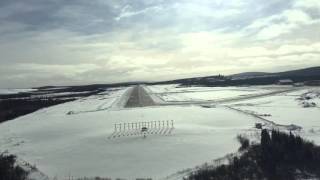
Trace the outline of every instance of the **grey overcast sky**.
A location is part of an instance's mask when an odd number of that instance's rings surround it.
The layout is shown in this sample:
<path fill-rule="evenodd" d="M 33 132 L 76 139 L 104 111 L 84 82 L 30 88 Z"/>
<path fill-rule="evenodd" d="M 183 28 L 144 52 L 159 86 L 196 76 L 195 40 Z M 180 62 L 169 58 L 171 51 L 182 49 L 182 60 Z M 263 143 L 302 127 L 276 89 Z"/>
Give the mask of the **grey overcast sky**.
<path fill-rule="evenodd" d="M 153 81 L 195 76 L 237 73 L 247 71 L 280 71 L 320 65 L 320 0 L 314 0 L 139 0 L 0 0 L 0 88 L 15 87 L 27 87 L 47 85 L 63 85 L 97 83 L 107 83 L 144 80 Z"/>

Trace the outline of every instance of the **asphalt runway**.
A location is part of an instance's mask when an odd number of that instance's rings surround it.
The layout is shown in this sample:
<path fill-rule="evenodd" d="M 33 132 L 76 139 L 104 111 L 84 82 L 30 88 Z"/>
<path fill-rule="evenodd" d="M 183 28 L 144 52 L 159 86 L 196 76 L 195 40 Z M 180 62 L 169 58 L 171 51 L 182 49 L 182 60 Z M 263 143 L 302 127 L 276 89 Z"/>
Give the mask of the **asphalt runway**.
<path fill-rule="evenodd" d="M 125 105 L 125 108 L 140 107 L 152 106 L 155 105 L 154 101 L 152 99 L 146 91 L 142 86 L 136 85 L 131 92 L 130 96 L 128 100 Z"/>

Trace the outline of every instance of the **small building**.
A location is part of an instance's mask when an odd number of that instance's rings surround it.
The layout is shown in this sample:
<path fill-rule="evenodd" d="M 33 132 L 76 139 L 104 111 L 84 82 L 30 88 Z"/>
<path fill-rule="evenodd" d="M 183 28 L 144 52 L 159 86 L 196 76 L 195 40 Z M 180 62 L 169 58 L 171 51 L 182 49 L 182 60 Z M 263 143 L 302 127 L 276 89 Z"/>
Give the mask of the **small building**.
<path fill-rule="evenodd" d="M 290 79 L 282 79 L 280 80 L 279 80 L 277 84 L 282 85 L 292 85 L 294 82 Z"/>

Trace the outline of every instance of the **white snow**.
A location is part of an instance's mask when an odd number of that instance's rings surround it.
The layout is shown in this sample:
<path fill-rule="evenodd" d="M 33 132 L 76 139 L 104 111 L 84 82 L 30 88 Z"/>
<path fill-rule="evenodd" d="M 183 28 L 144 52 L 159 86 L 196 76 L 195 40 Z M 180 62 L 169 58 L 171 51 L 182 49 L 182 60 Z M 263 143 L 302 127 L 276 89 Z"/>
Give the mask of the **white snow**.
<path fill-rule="evenodd" d="M 256 132 L 253 127 L 261 119 L 224 107 L 227 105 L 242 111 L 249 111 L 256 115 L 272 115 L 262 117 L 278 124 L 286 125 L 295 124 L 303 127 L 301 134 L 320 145 L 320 130 L 319 88 L 312 88 L 304 87 L 295 91 L 253 99 L 227 103 L 206 108 L 191 104 L 197 100 L 225 99 L 263 93 L 294 88 L 290 86 L 263 86 L 241 87 L 189 87 L 177 88 L 179 85 L 161 85 L 159 86 L 147 86 L 146 90 L 150 93 L 153 99 L 163 100 L 166 95 L 182 101 L 190 101 L 189 105 L 185 104 L 180 106 L 157 106 L 141 108 L 122 108 L 128 98 L 132 88 L 119 88 L 75 101 L 40 110 L 31 114 L 0 124 L 0 149 L 13 153 L 31 164 L 36 164 L 40 171 L 51 177 L 63 178 L 70 175 L 74 177 L 91 177 L 100 176 L 104 177 L 133 179 L 138 178 L 149 178 L 157 179 L 166 177 L 184 169 L 191 168 L 217 158 L 223 157 L 228 153 L 235 152 L 239 146 L 235 138 L 239 133 Z M 132 136 L 108 139 L 113 132 L 115 123 L 123 123 L 162 120 L 174 120 L 174 130 L 172 135 L 150 135 L 146 138 L 139 136 Z M 317 107 L 303 108 L 300 101 L 316 102 Z M 313 98 L 306 100 L 301 98 L 307 95 Z"/>
<path fill-rule="evenodd" d="M 52 92 L 48 93 L 43 93 L 39 95 L 40 94 L 35 95 L 31 95 L 30 98 L 44 98 L 57 97 L 61 96 L 74 95 L 79 95 L 88 93 L 91 91 L 84 91 L 80 92 L 67 92 L 51 93 Z"/>
<path fill-rule="evenodd" d="M 97 95 L 90 96 L 76 101 L 72 102 L 72 107 L 68 109 L 68 112 L 76 113 L 80 113 L 93 112 L 103 110 L 110 108 L 114 105 L 116 101 L 120 99 L 123 94 L 131 88 L 125 89 L 127 88 L 117 88 L 119 89 L 115 90 L 114 89 L 100 93 Z"/>
<path fill-rule="evenodd" d="M 155 95 L 159 97 L 166 102 L 181 102 L 186 101 L 190 102 L 195 101 L 214 101 L 233 98 L 242 97 L 253 95 L 263 94 L 293 88 L 290 86 L 253 86 L 231 87 L 180 87 L 177 83 L 172 85 L 161 85 L 147 86 L 147 89 Z"/>
<path fill-rule="evenodd" d="M 273 96 L 256 99 L 248 100 L 237 103 L 231 103 L 233 107 L 242 110 L 246 111 L 250 111 L 256 114 L 267 114 L 271 116 L 262 117 L 279 124 L 286 125 L 294 124 L 302 127 L 301 135 L 313 141 L 317 144 L 320 144 L 320 97 L 316 95 L 320 89 L 314 88 L 309 88 L 298 91 L 289 93 L 284 93 L 280 95 Z M 308 100 L 316 103 L 318 105 L 316 107 L 304 108 L 299 99 L 306 94 L 308 94 L 312 99 Z"/>
<path fill-rule="evenodd" d="M 183 106 L 135 108 L 127 109 L 107 108 L 103 110 L 84 112 L 88 110 L 97 110 L 99 105 L 111 102 L 113 95 L 118 97 L 116 101 L 125 97 L 119 95 L 125 95 L 131 88 L 118 91 L 109 98 L 99 100 L 100 96 L 94 96 L 84 99 L 55 106 L 0 124 L 0 148 L 5 149 L 32 164 L 36 164 L 39 169 L 50 177 L 62 178 L 71 175 L 75 177 L 89 176 L 93 177 L 97 176 L 126 178 L 131 179 L 140 177 L 145 178 L 149 177 L 157 179 L 167 176 L 180 170 L 193 167 L 209 160 L 221 157 L 228 153 L 236 151 L 239 146 L 235 138 L 237 134 L 244 132 L 252 128 L 257 120 L 223 107 L 213 108 L 204 108 L 197 106 Z M 152 121 L 155 120 L 174 120 L 175 128 L 172 135 L 165 136 L 161 135 L 151 135 L 144 139 L 140 136 L 132 136 L 113 139 L 106 139 L 113 131 L 114 123 L 127 122 Z M 81 112 L 70 115 L 65 114 L 70 111 Z"/>
<path fill-rule="evenodd" d="M 29 92 L 37 90 L 38 89 L 0 89 L 0 95 L 11 94 L 16 94 L 22 92 Z"/>

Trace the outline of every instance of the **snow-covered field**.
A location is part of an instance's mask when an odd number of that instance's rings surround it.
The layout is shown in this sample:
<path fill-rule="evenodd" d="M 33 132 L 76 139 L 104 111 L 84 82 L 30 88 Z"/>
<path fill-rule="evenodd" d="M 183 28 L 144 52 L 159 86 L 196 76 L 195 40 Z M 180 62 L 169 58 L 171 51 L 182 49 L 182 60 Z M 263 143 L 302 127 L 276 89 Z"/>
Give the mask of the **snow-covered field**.
<path fill-rule="evenodd" d="M 102 103 L 108 104 L 113 102 L 113 95 L 117 96 L 120 94 L 114 93 L 108 98 L 102 99 L 101 97 L 95 96 L 44 109 L 2 124 L 0 128 L 0 148 L 15 154 L 26 161 L 36 165 L 44 173 L 51 177 L 57 176 L 61 178 L 70 174 L 77 177 L 86 176 L 101 176 L 126 178 L 151 177 L 157 179 L 165 177 L 180 170 L 193 167 L 209 160 L 223 156 L 227 153 L 234 152 L 239 146 L 235 139 L 237 134 L 252 128 L 256 120 L 235 112 L 231 112 L 225 108 L 204 108 L 192 105 L 183 107 L 173 106 L 124 109 L 120 108 L 109 108 L 102 111 L 98 108 Z M 152 121 L 155 120 L 174 120 L 175 129 L 171 135 L 151 135 L 146 138 L 139 136 L 133 136 L 110 139 L 106 138 L 113 132 L 114 123 L 127 122 Z M 67 115 L 68 111 L 83 112 Z M 119 90 L 118 93 L 125 94 L 126 90 Z"/>
<path fill-rule="evenodd" d="M 73 106 L 68 109 L 68 112 L 70 112 L 74 114 L 81 113 L 93 112 L 103 110 L 114 107 L 117 108 L 122 105 L 115 104 L 118 102 L 119 104 L 120 102 L 116 101 L 121 98 L 121 96 L 128 90 L 125 88 L 117 88 L 115 89 L 111 89 L 102 93 L 84 98 L 81 99 L 75 102 L 74 102 Z"/>
<path fill-rule="evenodd" d="M 176 84 L 172 85 L 160 85 L 148 86 L 147 88 L 150 92 L 159 97 L 165 102 L 182 102 L 189 101 L 187 102 L 198 101 L 215 101 L 227 99 L 256 95 L 274 92 L 274 91 L 285 90 L 293 87 L 283 86 L 263 86 L 245 87 L 247 86 L 239 87 L 181 87 Z"/>
<path fill-rule="evenodd" d="M 81 92 L 65 92 L 55 93 L 51 93 L 43 92 L 45 93 L 38 95 L 40 94 L 35 95 L 31 95 L 30 98 L 38 98 L 47 97 L 45 98 L 54 97 L 64 96 L 73 95 L 79 95 L 88 93 L 91 91 L 85 91 Z"/>
<path fill-rule="evenodd" d="M 191 103 L 194 101 L 224 99 L 250 96 L 254 94 L 260 94 L 293 88 L 286 86 L 225 87 L 191 87 L 177 88 L 177 85 L 163 85 L 159 86 L 150 86 L 146 88 L 153 99 L 159 98 L 166 101 L 164 94 L 183 101 L 190 101 L 190 104 L 166 106 L 161 105 L 139 108 L 122 108 L 132 88 L 121 88 L 63 104 L 40 110 L 31 114 L 0 124 L 0 150 L 7 150 L 11 153 L 17 154 L 19 158 L 36 165 L 39 169 L 50 177 L 57 177 L 61 179 L 69 175 L 77 177 L 89 176 L 93 177 L 98 176 L 133 179 L 138 178 L 146 178 L 161 179 L 184 169 L 193 167 L 236 151 L 239 146 L 236 140 L 236 136 L 241 133 L 247 133 L 254 134 L 259 132 L 253 126 L 262 120 L 249 114 L 262 115 L 266 119 L 282 125 L 294 124 L 303 127 L 301 134 L 320 145 L 320 97 L 319 88 L 313 88 L 303 87 L 294 91 L 247 100 L 216 104 L 215 108 L 207 108 Z M 141 136 L 130 136 L 108 139 L 113 132 L 115 123 L 158 121 L 173 120 L 175 128 L 171 134 L 161 135 L 148 135 L 145 139 Z M 314 103 L 315 107 L 304 108 L 305 102 Z M 227 107 L 228 106 L 238 109 L 234 110 Z M 183 98 L 178 97 L 182 94 Z"/>
<path fill-rule="evenodd" d="M 0 95 L 12 94 L 16 94 L 22 92 L 29 92 L 37 90 L 38 89 L 0 89 Z"/>
<path fill-rule="evenodd" d="M 232 107 L 240 110 L 254 114 L 262 115 L 266 119 L 282 125 L 287 125 L 294 124 L 302 127 L 301 135 L 313 141 L 317 144 L 320 144 L 320 88 L 307 88 L 293 92 L 287 93 L 283 93 L 278 95 L 256 99 L 247 100 L 235 103 L 230 103 Z M 305 105 L 314 104 L 308 107 Z"/>

